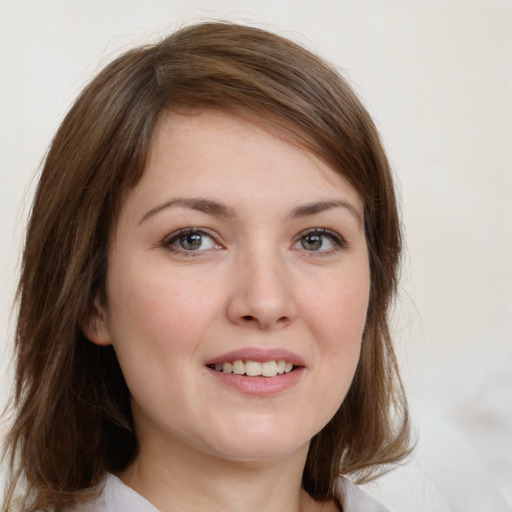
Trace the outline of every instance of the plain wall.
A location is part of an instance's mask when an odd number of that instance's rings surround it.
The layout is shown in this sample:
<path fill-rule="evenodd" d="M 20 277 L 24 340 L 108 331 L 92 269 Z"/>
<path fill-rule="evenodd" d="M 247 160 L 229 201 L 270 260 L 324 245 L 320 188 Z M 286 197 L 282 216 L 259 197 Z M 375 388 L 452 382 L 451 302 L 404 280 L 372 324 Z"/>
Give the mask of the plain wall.
<path fill-rule="evenodd" d="M 155 39 L 184 24 L 205 19 L 231 19 L 275 30 L 305 45 L 337 65 L 360 94 L 378 124 L 398 179 L 406 232 L 406 252 L 402 288 L 396 314 L 396 340 L 413 403 L 428 404 L 461 433 L 512 502 L 512 452 L 512 205 L 512 3 L 507 0 L 337 0 L 181 1 L 159 0 L 4 0 L 0 2 L 0 292 L 0 402 L 5 402 L 12 379 L 8 365 L 14 321 L 10 312 L 16 284 L 25 225 L 39 165 L 59 123 L 83 85 L 114 56 L 137 43 Z"/>

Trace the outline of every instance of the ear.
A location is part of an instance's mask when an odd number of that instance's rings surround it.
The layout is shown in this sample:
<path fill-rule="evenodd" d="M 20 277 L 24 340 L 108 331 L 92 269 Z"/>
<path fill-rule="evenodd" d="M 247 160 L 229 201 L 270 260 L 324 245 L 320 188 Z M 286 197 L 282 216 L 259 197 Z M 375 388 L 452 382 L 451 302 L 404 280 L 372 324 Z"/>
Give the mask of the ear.
<path fill-rule="evenodd" d="M 110 345 L 110 337 L 107 326 L 107 315 L 105 306 L 99 296 L 97 295 L 94 301 L 93 310 L 88 316 L 88 317 L 81 326 L 83 332 L 88 339 L 95 344 L 103 346 Z"/>

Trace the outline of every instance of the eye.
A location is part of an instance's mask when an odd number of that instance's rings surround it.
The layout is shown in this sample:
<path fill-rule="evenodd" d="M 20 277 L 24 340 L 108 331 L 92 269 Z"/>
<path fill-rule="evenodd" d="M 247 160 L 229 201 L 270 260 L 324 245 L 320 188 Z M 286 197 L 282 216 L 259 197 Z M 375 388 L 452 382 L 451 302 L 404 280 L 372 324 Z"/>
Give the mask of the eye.
<path fill-rule="evenodd" d="M 339 250 L 344 246 L 344 242 L 341 236 L 330 230 L 323 228 L 314 228 L 301 233 L 298 238 L 293 247 L 296 249 L 303 249 L 312 252 L 333 252 Z"/>
<path fill-rule="evenodd" d="M 183 253 L 194 252 L 200 252 L 213 249 L 219 249 L 223 247 L 216 242 L 212 235 L 203 230 L 192 228 L 185 229 L 182 229 L 177 232 L 170 235 L 163 243 L 164 247 L 168 248 L 174 251 Z"/>

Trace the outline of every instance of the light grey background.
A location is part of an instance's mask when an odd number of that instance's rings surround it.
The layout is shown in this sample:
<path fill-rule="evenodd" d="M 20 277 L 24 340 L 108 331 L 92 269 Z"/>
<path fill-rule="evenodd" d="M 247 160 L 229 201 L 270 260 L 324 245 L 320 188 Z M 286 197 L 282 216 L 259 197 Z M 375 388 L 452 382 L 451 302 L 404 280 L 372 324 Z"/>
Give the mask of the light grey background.
<path fill-rule="evenodd" d="M 157 38 L 186 23 L 208 19 L 229 19 L 275 30 L 303 44 L 336 64 L 363 98 L 379 126 L 400 184 L 407 242 L 403 284 L 395 321 L 397 344 L 420 435 L 418 454 L 408 467 L 370 490 L 398 510 L 410 510 L 412 497 L 402 498 L 404 482 L 426 487 L 439 503 L 437 510 L 486 511 L 474 499 L 461 505 L 476 485 L 487 506 L 501 492 L 512 504 L 512 95 L 512 2 L 508 0 L 293 0 L 224 0 L 0 0 L 0 351 L 1 357 L 0 402 L 5 402 L 12 379 L 8 362 L 14 321 L 10 311 L 18 273 L 23 234 L 38 168 L 57 126 L 83 85 L 105 64 L 125 48 Z"/>

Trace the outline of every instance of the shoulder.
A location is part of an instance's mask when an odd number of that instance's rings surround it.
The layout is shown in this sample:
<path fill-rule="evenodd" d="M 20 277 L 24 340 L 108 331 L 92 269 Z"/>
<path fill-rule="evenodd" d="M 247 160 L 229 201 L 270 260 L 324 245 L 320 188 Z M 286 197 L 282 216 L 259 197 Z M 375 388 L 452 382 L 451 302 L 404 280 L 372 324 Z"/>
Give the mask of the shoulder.
<path fill-rule="evenodd" d="M 356 485 L 345 478 L 341 477 L 338 483 L 338 493 L 339 499 L 343 507 L 343 512 L 392 512 L 391 510 L 361 489 Z"/>

